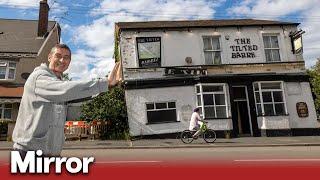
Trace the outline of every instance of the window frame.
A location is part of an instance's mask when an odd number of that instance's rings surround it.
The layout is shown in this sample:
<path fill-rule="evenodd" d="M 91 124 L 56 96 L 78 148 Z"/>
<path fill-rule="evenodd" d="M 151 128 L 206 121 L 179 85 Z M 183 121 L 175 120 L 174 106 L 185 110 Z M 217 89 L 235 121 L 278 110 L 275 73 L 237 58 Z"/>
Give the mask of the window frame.
<path fill-rule="evenodd" d="M 282 57 L 281 56 L 280 43 L 280 39 L 279 34 L 275 33 L 274 34 L 272 33 L 265 33 L 267 34 L 262 34 L 262 38 L 264 50 L 265 58 L 267 63 L 280 62 L 281 62 Z M 271 37 L 276 37 L 278 42 L 278 46 L 277 48 L 271 47 L 265 47 L 264 37 L 268 37 L 269 39 L 270 46 L 272 44 L 271 41 Z M 270 52 L 272 52 L 272 50 L 277 50 L 278 50 L 279 58 L 280 59 L 275 61 L 273 57 L 273 53 L 270 54 L 272 55 L 270 56 L 272 60 L 270 61 L 268 61 L 267 56 L 266 50 L 271 50 Z"/>
<path fill-rule="evenodd" d="M 3 79 L 0 78 L 0 81 L 14 81 L 16 78 L 17 66 L 17 62 L 8 60 L 1 60 L 0 58 L 0 63 L 2 63 L 6 64 L 0 67 L 5 67 L 5 78 Z M 14 71 L 14 76 L 13 78 L 9 78 L 9 71 L 13 69 Z M 10 67 L 10 64 L 15 64 L 15 67 Z"/>
<path fill-rule="evenodd" d="M 0 104 L 0 108 L 1 114 L 0 115 L 0 119 L 5 120 L 12 120 L 12 114 L 13 108 L 13 104 L 7 103 L 2 103 L 4 104 Z M 10 118 L 4 118 L 4 111 L 6 110 L 10 110 Z M 11 107 L 9 108 L 7 107 L 6 109 L 5 105 L 11 105 Z"/>
<path fill-rule="evenodd" d="M 223 83 L 200 83 L 195 85 L 196 103 L 196 107 L 200 108 L 201 110 L 200 114 L 201 118 L 206 119 L 230 119 L 231 117 L 230 118 L 229 106 L 227 92 L 227 84 Z M 222 91 L 212 92 L 203 92 L 203 86 L 222 86 Z M 204 107 L 212 107 L 214 108 L 215 116 L 214 118 L 206 118 Z M 206 94 L 212 94 L 213 96 L 213 105 L 204 105 L 204 99 L 203 95 Z M 217 94 L 223 94 L 224 96 L 224 100 L 225 104 L 223 105 L 216 105 L 215 95 Z M 226 113 L 226 117 L 217 117 L 217 108 L 215 107 L 225 107 Z M 198 96 L 200 96 L 201 100 L 201 105 L 198 104 Z M 197 87 L 199 87 L 199 94 L 197 91 Z"/>
<path fill-rule="evenodd" d="M 146 102 L 145 104 L 145 108 L 147 123 L 146 122 L 147 126 L 149 124 L 161 124 L 168 123 L 181 122 L 176 118 L 178 118 L 177 113 L 177 104 L 176 106 L 177 102 L 174 100 L 170 101 L 164 101 L 150 102 Z M 176 120 L 174 121 L 168 121 L 154 122 L 150 122 L 148 119 L 148 112 L 165 111 L 167 110 L 175 110 Z M 156 104 L 158 103 L 166 103 L 166 108 L 158 109 L 156 109 Z M 174 103 L 175 105 L 175 107 L 174 108 L 170 108 L 169 105 L 169 103 Z M 148 109 L 147 106 L 149 104 L 153 104 L 153 109 Z"/>
<path fill-rule="evenodd" d="M 288 111 L 286 103 L 285 89 L 283 81 L 256 81 L 258 82 L 253 82 L 253 90 L 255 103 L 256 113 L 257 117 L 270 116 L 289 116 Z M 280 88 L 282 89 L 262 89 L 260 85 L 264 83 L 280 83 Z M 264 107 L 265 104 L 271 104 L 272 104 L 273 108 L 273 115 L 266 115 Z M 275 104 L 283 104 L 284 106 L 284 114 L 276 114 Z M 272 102 L 266 102 L 266 103 L 263 100 L 263 92 L 270 92 L 271 94 Z M 272 92 L 281 92 L 283 98 L 281 102 L 275 102 L 274 99 L 274 93 Z M 259 114 L 258 109 L 258 104 L 260 104 L 261 108 L 261 115 Z M 259 93 L 259 101 L 261 102 L 257 102 L 256 92 L 257 93 Z M 255 84 L 258 84 L 258 90 L 255 90 Z"/>
<path fill-rule="evenodd" d="M 221 40 L 221 36 L 219 35 L 202 35 L 203 52 L 204 60 L 204 64 L 207 65 L 221 65 L 222 63 L 222 51 Z M 213 53 L 218 52 L 220 52 L 220 63 L 218 64 L 215 63 L 214 59 L 212 59 L 212 64 L 206 64 L 206 58 L 205 53 L 208 52 L 212 53 L 212 56 L 213 58 L 215 54 Z M 210 38 L 211 47 L 213 48 L 214 47 L 212 43 L 213 42 L 212 40 L 213 38 L 217 38 L 218 40 L 219 45 L 219 49 L 211 49 L 205 50 L 205 47 L 204 38 Z"/>

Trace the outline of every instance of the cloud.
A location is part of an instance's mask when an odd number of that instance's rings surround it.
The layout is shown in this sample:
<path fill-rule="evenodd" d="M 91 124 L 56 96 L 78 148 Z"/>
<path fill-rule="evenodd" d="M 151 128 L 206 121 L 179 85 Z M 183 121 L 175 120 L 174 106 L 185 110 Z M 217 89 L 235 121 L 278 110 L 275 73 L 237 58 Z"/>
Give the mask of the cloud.
<path fill-rule="evenodd" d="M 78 79 L 85 80 L 91 80 L 97 78 L 105 77 L 112 69 L 114 65 L 114 62 L 110 59 L 103 59 L 97 58 L 94 56 L 92 56 L 93 52 L 81 50 L 79 50 L 72 54 L 72 60 L 68 70 L 66 71 L 73 80 L 80 80 Z"/>
<path fill-rule="evenodd" d="M 39 5 L 39 0 L 0 0 L 0 5 L 4 5 L 17 8 L 25 9 L 38 7 Z"/>
<path fill-rule="evenodd" d="M 316 4 L 318 0 L 313 0 L 295 1 L 293 4 L 292 0 L 247 0 L 236 4 L 229 8 L 227 10 L 230 15 L 237 16 L 241 16 L 245 15 L 251 17 L 258 18 L 273 19 L 278 18 L 282 16 L 288 15 L 306 10 L 312 7 Z"/>
<path fill-rule="evenodd" d="M 105 15 L 112 15 L 112 13 L 116 13 L 123 12 L 128 16 L 139 17 L 142 19 L 155 20 L 166 20 L 189 19 L 197 19 L 212 18 L 215 12 L 215 8 L 222 4 L 225 0 L 212 1 L 200 0 L 173 0 L 169 1 L 165 0 L 138 0 L 134 1 L 126 0 L 104 0 L 98 8 L 93 9 L 92 14 Z"/>
<path fill-rule="evenodd" d="M 227 9 L 228 14 L 233 17 L 246 17 L 259 19 L 287 20 L 285 21 L 299 22 L 301 23 L 300 27 L 307 32 L 303 35 L 304 51 L 304 57 L 307 67 L 310 67 L 315 64 L 317 57 L 320 57 L 320 43 L 319 45 L 320 37 L 318 31 L 320 27 L 319 21 L 320 13 L 318 6 L 319 4 L 319 0 L 307 0 L 301 1 L 281 0 L 246 0 L 238 3 Z"/>
<path fill-rule="evenodd" d="M 96 19 L 90 24 L 77 27 L 73 36 L 75 44 L 83 44 L 87 49 L 83 49 L 76 53 L 75 57 L 84 60 L 87 58 L 91 57 L 96 59 L 91 70 L 86 70 L 84 78 L 95 76 L 105 76 L 112 68 L 114 64 L 113 56 L 114 40 L 114 22 L 135 21 L 166 20 L 191 19 L 211 19 L 215 12 L 215 8 L 222 4 L 225 0 L 212 1 L 200 0 L 173 0 L 169 1 L 165 0 L 138 0 L 134 1 L 130 0 L 104 0 L 95 8 L 90 11 L 90 15 Z M 70 72 L 72 75 L 79 76 L 84 73 L 80 70 L 85 67 L 82 67 L 72 63 Z M 90 62 L 85 65 L 89 67 Z M 82 52 L 86 51 L 85 56 Z M 87 73 L 92 73 L 92 75 L 87 74 Z"/>
<path fill-rule="evenodd" d="M 306 32 L 303 37 L 304 51 L 304 58 L 306 62 L 306 65 L 309 67 L 315 64 L 317 58 L 320 58 L 320 36 L 319 32 L 320 26 L 319 20 L 320 14 L 319 7 L 315 6 L 309 10 L 304 12 L 305 21 L 301 24 L 302 29 L 306 31 Z M 319 18 L 314 18 L 317 17 Z"/>

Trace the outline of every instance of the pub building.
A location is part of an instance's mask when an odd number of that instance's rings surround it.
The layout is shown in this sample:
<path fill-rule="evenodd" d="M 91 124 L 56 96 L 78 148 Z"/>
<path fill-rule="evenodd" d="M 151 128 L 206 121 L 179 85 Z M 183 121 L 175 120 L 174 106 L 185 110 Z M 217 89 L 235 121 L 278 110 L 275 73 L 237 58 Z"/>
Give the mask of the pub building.
<path fill-rule="evenodd" d="M 316 135 L 320 134 L 313 98 L 303 56 L 302 35 L 304 31 L 298 29 L 299 23 L 252 19 L 233 19 L 231 20 L 203 20 L 179 21 L 119 22 L 115 24 L 116 44 L 116 59 L 122 61 L 125 84 L 125 94 L 130 132 L 133 136 L 145 136 L 166 137 L 188 129 L 191 115 L 194 108 L 199 107 L 201 111 L 201 117 L 208 122 L 209 127 L 216 130 L 218 137 L 265 136 L 283 136 Z"/>

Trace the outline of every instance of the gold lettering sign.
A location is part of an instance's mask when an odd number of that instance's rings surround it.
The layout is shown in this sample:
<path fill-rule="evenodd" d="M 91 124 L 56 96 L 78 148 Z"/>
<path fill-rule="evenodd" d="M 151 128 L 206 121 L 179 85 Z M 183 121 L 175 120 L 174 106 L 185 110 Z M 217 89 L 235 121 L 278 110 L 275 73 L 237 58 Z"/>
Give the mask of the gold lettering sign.
<path fill-rule="evenodd" d="M 299 117 L 308 117 L 309 113 L 308 112 L 308 108 L 306 103 L 304 102 L 298 102 L 296 105 L 297 113 Z"/>

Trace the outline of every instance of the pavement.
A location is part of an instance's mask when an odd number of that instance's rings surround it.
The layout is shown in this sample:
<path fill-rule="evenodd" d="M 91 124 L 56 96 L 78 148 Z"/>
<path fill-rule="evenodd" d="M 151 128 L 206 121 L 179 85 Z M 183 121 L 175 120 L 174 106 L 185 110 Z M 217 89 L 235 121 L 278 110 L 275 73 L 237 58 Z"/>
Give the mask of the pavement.
<path fill-rule="evenodd" d="M 185 144 L 179 139 L 142 139 L 133 141 L 127 140 L 84 140 L 66 141 L 64 147 L 65 150 L 72 149 L 141 149 L 164 148 L 206 148 L 210 147 L 214 148 L 225 147 L 262 147 L 295 146 L 320 146 L 320 136 L 296 136 L 292 137 L 247 137 L 233 138 L 229 139 L 219 138 L 213 143 L 207 143 L 200 139 L 195 140 L 190 144 Z M 13 144 L 12 142 L 0 141 L 0 150 L 11 150 Z"/>

